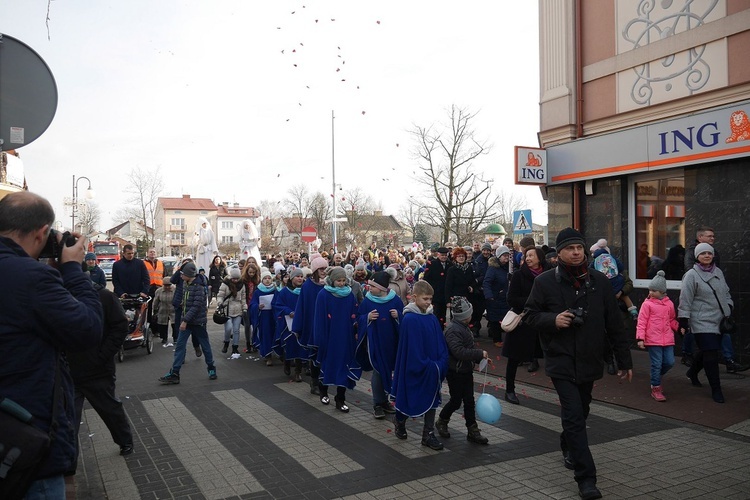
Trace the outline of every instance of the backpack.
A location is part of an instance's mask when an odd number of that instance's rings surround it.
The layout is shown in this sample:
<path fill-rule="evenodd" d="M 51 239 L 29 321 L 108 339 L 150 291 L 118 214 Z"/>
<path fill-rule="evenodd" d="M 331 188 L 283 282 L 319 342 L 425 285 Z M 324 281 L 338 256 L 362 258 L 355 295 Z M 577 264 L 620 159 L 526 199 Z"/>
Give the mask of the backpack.
<path fill-rule="evenodd" d="M 594 268 L 598 271 L 602 273 L 609 279 L 613 279 L 619 275 L 619 270 L 615 259 L 612 255 L 607 253 L 603 253 L 594 259 Z"/>

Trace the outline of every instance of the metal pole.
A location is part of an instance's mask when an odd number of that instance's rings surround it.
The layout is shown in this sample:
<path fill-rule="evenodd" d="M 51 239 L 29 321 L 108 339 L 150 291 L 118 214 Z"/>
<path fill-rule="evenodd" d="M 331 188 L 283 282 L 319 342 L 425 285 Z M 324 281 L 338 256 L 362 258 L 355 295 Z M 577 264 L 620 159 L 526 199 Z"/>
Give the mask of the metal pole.
<path fill-rule="evenodd" d="M 71 232 L 75 232 L 75 220 L 76 216 L 77 196 L 77 192 L 75 175 L 73 175 L 73 191 L 72 208 L 71 213 L 72 211 L 71 220 L 72 218 L 71 228 Z"/>
<path fill-rule="evenodd" d="M 332 240 L 333 244 L 334 252 L 337 252 L 337 243 L 336 218 L 336 192 L 335 169 L 335 158 L 334 135 L 334 111 L 332 110 L 331 118 L 332 134 L 332 198 L 333 196 L 332 208 L 333 212 L 332 217 Z"/>

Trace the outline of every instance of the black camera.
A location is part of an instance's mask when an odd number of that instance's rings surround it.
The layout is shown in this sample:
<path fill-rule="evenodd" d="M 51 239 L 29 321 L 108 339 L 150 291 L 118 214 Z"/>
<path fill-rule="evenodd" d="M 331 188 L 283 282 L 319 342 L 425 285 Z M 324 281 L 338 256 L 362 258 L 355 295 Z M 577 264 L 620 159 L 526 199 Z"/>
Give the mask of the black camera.
<path fill-rule="evenodd" d="M 572 326 L 579 327 L 584 324 L 584 320 L 586 316 L 586 312 L 581 306 L 576 308 L 570 308 L 567 310 L 575 316 L 572 320 Z"/>
<path fill-rule="evenodd" d="M 78 241 L 71 233 L 67 231 L 61 234 L 61 236 L 58 241 L 59 232 L 53 229 L 51 229 L 46 243 L 39 256 L 40 259 L 51 259 L 59 260 L 62 254 L 63 246 L 73 246 Z"/>

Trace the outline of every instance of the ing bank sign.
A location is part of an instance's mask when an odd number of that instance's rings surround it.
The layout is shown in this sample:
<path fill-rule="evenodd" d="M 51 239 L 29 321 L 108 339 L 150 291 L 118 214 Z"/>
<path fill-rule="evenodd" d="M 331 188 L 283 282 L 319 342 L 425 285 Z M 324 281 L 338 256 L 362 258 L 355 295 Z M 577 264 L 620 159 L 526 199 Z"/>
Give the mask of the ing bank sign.
<path fill-rule="evenodd" d="M 515 184 L 543 185 L 547 184 L 547 157 L 545 149 L 527 147 L 515 146 Z"/>
<path fill-rule="evenodd" d="M 750 100 L 671 120 L 663 121 L 594 137 L 581 139 L 547 148 L 548 184 L 552 185 L 575 181 L 626 174 L 644 172 L 750 156 Z"/>

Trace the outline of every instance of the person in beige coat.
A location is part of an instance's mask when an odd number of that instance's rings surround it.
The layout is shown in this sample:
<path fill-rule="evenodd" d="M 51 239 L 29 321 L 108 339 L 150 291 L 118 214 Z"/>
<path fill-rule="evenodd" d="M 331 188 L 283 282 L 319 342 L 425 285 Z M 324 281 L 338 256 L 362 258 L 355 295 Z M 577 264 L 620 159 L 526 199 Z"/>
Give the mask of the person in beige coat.
<path fill-rule="evenodd" d="M 177 329 L 175 323 L 175 309 L 172 304 L 174 293 L 174 288 L 169 280 L 164 280 L 163 285 L 155 291 L 152 310 L 152 317 L 156 319 L 156 324 L 154 330 L 159 333 L 161 338 L 163 347 L 172 347 L 177 340 Z M 168 338 L 168 331 L 170 323 L 172 326 L 172 341 L 170 342 Z"/>
<path fill-rule="evenodd" d="M 239 334 L 242 317 L 246 315 L 248 309 L 246 295 L 246 289 L 241 279 L 241 273 L 238 267 L 232 267 L 229 271 L 229 276 L 221 284 L 217 297 L 217 307 L 226 307 L 226 313 L 229 319 L 224 325 L 224 344 L 222 349 L 222 353 L 227 353 L 231 336 L 232 342 L 232 359 L 237 359 L 241 357 L 238 349 L 240 336 Z"/>

